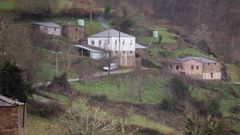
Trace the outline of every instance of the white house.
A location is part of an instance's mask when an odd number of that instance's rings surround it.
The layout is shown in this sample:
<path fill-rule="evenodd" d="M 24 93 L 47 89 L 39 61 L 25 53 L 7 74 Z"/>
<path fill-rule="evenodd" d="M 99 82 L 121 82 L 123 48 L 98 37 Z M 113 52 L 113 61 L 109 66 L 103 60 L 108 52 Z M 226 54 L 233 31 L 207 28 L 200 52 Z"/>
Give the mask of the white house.
<path fill-rule="evenodd" d="M 62 34 L 62 27 L 60 25 L 53 23 L 46 23 L 42 22 L 40 23 L 34 22 L 33 24 L 32 22 L 33 28 L 37 29 L 42 32 L 45 33 L 49 34 L 50 35 L 61 36 Z"/>
<path fill-rule="evenodd" d="M 114 29 L 110 29 L 105 31 L 104 31 L 88 37 L 88 45 L 100 48 L 108 51 L 111 52 L 112 57 L 115 62 L 124 67 L 132 67 L 136 65 L 135 58 L 136 43 L 136 39 L 135 37 L 122 32 L 118 31 Z"/>

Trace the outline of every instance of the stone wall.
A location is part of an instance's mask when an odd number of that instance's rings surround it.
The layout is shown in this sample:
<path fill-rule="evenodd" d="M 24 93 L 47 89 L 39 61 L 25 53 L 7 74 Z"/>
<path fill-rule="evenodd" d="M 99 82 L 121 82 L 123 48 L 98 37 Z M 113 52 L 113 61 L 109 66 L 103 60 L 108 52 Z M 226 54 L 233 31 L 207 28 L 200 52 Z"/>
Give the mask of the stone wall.
<path fill-rule="evenodd" d="M 84 27 L 83 27 L 76 25 L 66 25 L 64 26 L 63 27 L 63 35 L 67 37 L 70 41 L 74 42 L 78 42 L 84 38 Z"/>
<path fill-rule="evenodd" d="M 0 107 L 0 135 L 25 135 L 25 120 L 23 121 L 24 117 L 26 119 L 27 118 L 23 116 L 24 106 L 11 106 L 9 107 Z M 26 114 L 25 115 L 26 117 Z"/>

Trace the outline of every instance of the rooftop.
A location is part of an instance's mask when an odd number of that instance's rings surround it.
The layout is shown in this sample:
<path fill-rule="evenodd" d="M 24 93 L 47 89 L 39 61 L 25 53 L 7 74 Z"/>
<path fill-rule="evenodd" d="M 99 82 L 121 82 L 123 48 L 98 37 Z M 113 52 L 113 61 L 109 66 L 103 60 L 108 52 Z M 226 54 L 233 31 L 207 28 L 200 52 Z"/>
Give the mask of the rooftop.
<path fill-rule="evenodd" d="M 176 63 L 182 63 L 186 62 L 190 60 L 194 60 L 199 62 L 202 63 L 216 63 L 216 61 L 201 57 L 185 57 L 183 58 L 178 58 L 176 61 Z"/>
<path fill-rule="evenodd" d="M 145 49 L 148 48 L 144 46 L 138 43 L 137 42 L 135 48 L 138 49 Z"/>
<path fill-rule="evenodd" d="M 10 99 L 1 95 L 0 96 L 0 107 L 5 106 L 10 106 L 21 105 L 25 105 L 23 103 Z"/>
<path fill-rule="evenodd" d="M 92 38 L 97 37 L 95 38 L 100 37 L 120 37 L 118 36 L 122 37 L 126 37 L 133 38 L 135 37 L 128 34 L 118 31 L 114 29 L 108 29 L 110 30 L 106 30 L 102 32 L 100 32 L 94 35 L 88 37 Z"/>
<path fill-rule="evenodd" d="M 33 22 L 32 24 L 43 26 L 49 27 L 60 28 L 61 28 L 61 26 L 55 23 L 49 22 Z"/>

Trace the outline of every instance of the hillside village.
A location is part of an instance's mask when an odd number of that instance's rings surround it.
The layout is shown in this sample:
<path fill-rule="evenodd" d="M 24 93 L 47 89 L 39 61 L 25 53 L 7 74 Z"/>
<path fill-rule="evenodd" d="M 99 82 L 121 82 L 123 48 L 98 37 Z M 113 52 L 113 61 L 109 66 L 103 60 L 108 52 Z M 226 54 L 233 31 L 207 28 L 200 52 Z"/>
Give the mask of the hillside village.
<path fill-rule="evenodd" d="M 141 135 L 238 135 L 240 131 L 240 70 L 238 62 L 229 59 L 228 55 L 221 55 L 212 50 L 214 42 L 210 40 L 209 32 L 200 24 L 201 28 L 197 28 L 191 35 L 185 26 L 168 22 L 165 18 L 154 15 L 154 8 L 149 8 L 150 2 L 140 9 L 138 4 L 135 5 L 128 0 L 117 3 L 104 1 L 73 0 L 45 1 L 41 3 L 30 0 L 11 1 L 3 0 L 0 4 L 0 135 Z"/>

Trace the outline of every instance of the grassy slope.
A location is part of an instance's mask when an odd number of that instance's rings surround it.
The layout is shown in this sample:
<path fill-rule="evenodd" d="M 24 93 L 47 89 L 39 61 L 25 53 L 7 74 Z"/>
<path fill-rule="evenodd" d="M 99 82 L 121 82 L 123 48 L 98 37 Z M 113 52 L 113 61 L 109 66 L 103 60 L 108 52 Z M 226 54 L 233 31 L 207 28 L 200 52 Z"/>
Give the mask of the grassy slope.
<path fill-rule="evenodd" d="M 234 113 L 231 112 L 231 108 L 238 104 L 240 104 L 240 97 L 239 99 L 240 93 L 240 85 L 236 85 L 225 83 L 226 84 L 221 84 L 217 82 L 212 82 L 208 84 L 209 85 L 204 87 L 206 88 L 197 88 L 192 92 L 192 96 L 200 100 L 206 101 L 209 98 L 213 99 L 213 98 L 217 96 L 220 97 L 219 102 L 220 108 L 219 108 L 224 117 L 233 117 L 239 119 L 240 119 L 240 114 Z M 235 123 L 234 127 L 236 130 L 240 132 L 240 123 L 236 124 Z M 233 93 L 237 93 L 235 94 L 239 96 L 234 96 Z"/>
<path fill-rule="evenodd" d="M 14 9 L 15 5 L 15 3 L 11 0 L 0 0 L 0 10 L 9 10 Z"/>
<path fill-rule="evenodd" d="M 231 77 L 231 79 L 235 82 L 240 82 L 240 68 L 233 64 L 227 64 L 227 67 L 228 73 Z"/>
<path fill-rule="evenodd" d="M 139 101 L 139 99 L 135 96 L 132 95 L 137 93 L 131 93 L 130 87 L 128 90 L 128 95 L 127 93 L 124 100 L 124 92 L 120 90 L 119 86 L 118 88 L 117 80 L 116 78 L 122 76 L 111 76 L 102 80 L 92 83 L 76 82 L 71 83 L 72 87 L 77 90 L 93 94 L 94 95 L 106 95 L 109 99 L 117 101 L 121 101 L 126 100 L 124 101 L 138 103 Z M 143 97 L 143 103 L 158 103 L 160 102 L 169 94 L 168 89 L 166 86 L 166 82 L 163 78 L 159 77 L 152 79 L 152 81 L 148 81 L 145 87 Z"/>

